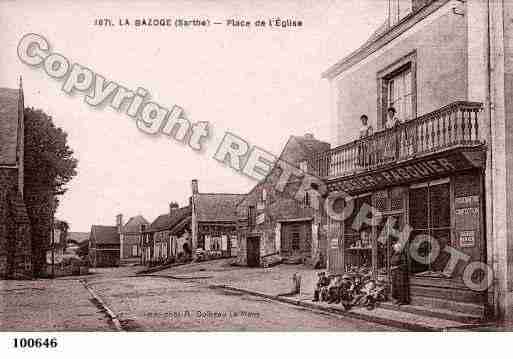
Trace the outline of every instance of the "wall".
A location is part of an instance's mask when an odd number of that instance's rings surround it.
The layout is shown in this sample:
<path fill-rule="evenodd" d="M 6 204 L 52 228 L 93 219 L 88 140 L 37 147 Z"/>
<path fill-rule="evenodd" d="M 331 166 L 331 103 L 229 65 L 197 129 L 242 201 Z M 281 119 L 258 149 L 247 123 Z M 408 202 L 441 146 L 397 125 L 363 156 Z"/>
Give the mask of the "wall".
<path fill-rule="evenodd" d="M 32 261 L 31 232 L 30 223 L 26 211 L 25 205 L 18 190 L 18 171 L 14 168 L 0 168 L 0 278 L 16 278 L 20 279 L 32 276 Z"/>
<path fill-rule="evenodd" d="M 408 33 L 397 38 L 387 45 L 333 79 L 334 98 L 336 102 L 336 120 L 337 145 L 349 142 L 357 138 L 360 125 L 359 117 L 363 114 L 368 114 L 369 122 L 376 130 L 377 126 L 377 98 L 378 94 L 377 73 L 412 51 L 416 51 L 417 68 L 416 72 L 417 84 L 417 116 L 428 113 L 454 101 L 467 99 L 467 39 L 466 16 L 456 15 L 445 7 L 438 11 L 448 11 L 429 24 L 418 23 L 414 28 L 422 27 L 415 33 L 411 28 Z"/>
<path fill-rule="evenodd" d="M 9 210 L 7 197 L 9 193 L 11 193 L 17 189 L 16 183 L 17 179 L 17 170 L 15 169 L 0 168 L 0 277 L 5 277 L 7 274 L 7 260 L 9 255 L 8 246 L 8 239 L 11 234 L 10 231 L 11 224 L 9 220 Z"/>
<path fill-rule="evenodd" d="M 135 258 L 140 257 L 140 234 L 134 233 L 126 233 L 122 234 L 123 239 L 120 242 L 122 243 L 121 252 L 121 259 Z M 132 246 L 137 245 L 139 253 L 139 255 L 135 256 L 132 255 Z"/>
<path fill-rule="evenodd" d="M 301 202 L 294 199 L 299 183 L 293 176 L 283 192 L 276 190 L 275 185 L 278 181 L 281 171 L 275 168 L 271 173 L 266 180 L 256 185 L 252 190 L 239 205 L 237 209 L 238 218 L 247 218 L 247 212 L 248 206 L 255 206 L 256 216 L 264 214 L 264 219 L 263 223 L 257 224 L 252 232 L 248 233 L 246 228 L 241 228 L 239 232 L 237 264 L 242 265 L 247 265 L 247 250 L 246 235 L 260 235 L 260 252 L 261 256 L 265 256 L 280 252 L 279 241 L 276 234 L 277 227 L 281 221 L 289 219 L 310 218 L 316 217 L 312 208 L 304 208 Z M 299 166 L 299 162 L 309 157 L 311 153 L 305 150 L 300 142 L 302 138 L 291 137 L 287 143 L 280 157 L 283 160 L 297 167 Z M 317 243 L 320 248 L 324 247 L 325 236 L 317 236 L 318 240 Z M 318 248 L 312 248 L 312 257 L 320 252 Z M 262 202 L 262 192 L 266 190 L 266 201 Z"/>

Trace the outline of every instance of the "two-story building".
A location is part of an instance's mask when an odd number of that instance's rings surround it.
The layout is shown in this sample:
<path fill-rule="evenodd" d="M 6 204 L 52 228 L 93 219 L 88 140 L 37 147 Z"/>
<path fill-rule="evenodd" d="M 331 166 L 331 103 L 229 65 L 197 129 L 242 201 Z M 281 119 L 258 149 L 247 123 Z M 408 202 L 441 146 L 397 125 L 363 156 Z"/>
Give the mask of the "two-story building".
<path fill-rule="evenodd" d="M 320 266 L 324 266 L 326 259 L 325 255 L 326 241 L 325 223 L 321 223 L 322 217 L 310 206 L 310 202 L 307 192 L 301 200 L 296 199 L 297 188 L 300 183 L 291 175 L 281 192 L 276 188 L 282 171 L 275 166 L 266 178 L 254 187 L 237 206 L 238 217 L 242 219 L 239 224 L 239 248 L 237 259 L 238 265 L 257 266 L 262 266 L 266 265 L 267 258 L 278 257 L 286 262 L 303 263 Z M 303 136 L 291 136 L 284 147 L 278 159 L 287 163 L 299 169 L 303 162 L 316 154 L 329 150 L 330 144 L 317 140 L 311 133 Z"/>
<path fill-rule="evenodd" d="M 237 253 L 237 229 L 238 219 L 236 209 L 239 202 L 244 198 L 244 194 L 218 193 L 205 193 L 199 192 L 198 181 L 194 178 L 191 182 L 192 192 L 190 199 L 192 214 L 191 222 L 192 248 L 194 257 L 202 251 L 207 258 L 224 257 L 229 257 Z"/>
<path fill-rule="evenodd" d="M 169 204 L 169 212 L 159 216 L 144 230 L 141 245 L 141 250 L 142 264 L 149 266 L 174 262 L 179 259 L 185 260 L 190 259 L 191 255 L 190 251 L 191 245 L 191 211 L 190 206 L 180 207 L 175 203 Z"/>
<path fill-rule="evenodd" d="M 92 267 L 117 267 L 120 263 L 120 245 L 119 230 L 118 226 L 92 225 L 89 238 L 89 247 L 88 252 L 90 263 Z"/>
<path fill-rule="evenodd" d="M 512 86 L 513 60 L 512 2 L 433 0 L 390 0 L 385 23 L 359 48 L 326 70 L 323 75 L 329 82 L 332 94 L 332 149 L 311 158 L 309 165 L 326 182 L 330 194 L 344 193 L 346 202 L 354 204 L 354 210 L 340 220 L 330 220 L 327 252 L 329 272 L 365 272 L 390 282 L 392 242 L 387 239 L 408 231 L 406 246 L 410 304 L 448 309 L 482 317 L 490 315 L 507 318 L 512 316 L 513 254 L 513 197 L 507 190 L 513 168 L 513 123 L 505 119 L 513 116 Z M 374 131 L 371 136 L 361 137 L 361 115 L 366 115 Z M 397 125 L 387 126 L 387 112 L 393 106 Z M 362 208 L 372 208 L 371 220 L 357 215 Z"/>
<path fill-rule="evenodd" d="M 142 234 L 150 224 L 143 216 L 139 215 L 130 218 L 125 225 L 123 222 L 123 217 L 120 213 L 116 218 L 116 220 L 120 237 L 120 263 L 124 264 L 133 263 L 141 263 L 141 252 Z"/>

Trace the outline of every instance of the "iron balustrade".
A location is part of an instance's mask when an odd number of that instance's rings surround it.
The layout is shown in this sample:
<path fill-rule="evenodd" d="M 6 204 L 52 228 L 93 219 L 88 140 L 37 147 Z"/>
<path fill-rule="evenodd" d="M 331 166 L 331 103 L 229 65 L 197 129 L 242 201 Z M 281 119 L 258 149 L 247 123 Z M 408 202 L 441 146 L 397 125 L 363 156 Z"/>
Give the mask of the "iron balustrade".
<path fill-rule="evenodd" d="M 482 127 L 479 122 L 479 113 L 482 109 L 482 103 L 458 101 L 427 114 L 400 124 L 392 128 L 377 132 L 368 137 L 359 139 L 315 155 L 308 160 L 308 166 L 309 172 L 323 178 L 341 177 L 361 171 L 372 170 L 392 163 L 459 146 L 471 146 L 485 143 L 480 133 Z"/>

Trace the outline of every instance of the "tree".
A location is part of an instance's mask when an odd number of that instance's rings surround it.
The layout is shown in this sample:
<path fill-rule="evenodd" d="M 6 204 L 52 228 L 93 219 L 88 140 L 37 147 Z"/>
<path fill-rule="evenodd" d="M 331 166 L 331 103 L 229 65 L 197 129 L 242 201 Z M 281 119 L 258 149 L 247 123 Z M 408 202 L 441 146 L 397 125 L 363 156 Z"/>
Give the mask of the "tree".
<path fill-rule="evenodd" d="M 45 261 L 45 253 L 49 246 L 52 219 L 59 203 L 58 197 L 66 192 L 66 185 L 76 174 L 77 160 L 73 156 L 73 150 L 67 145 L 67 135 L 62 129 L 55 126 L 51 117 L 40 109 L 26 108 L 24 112 L 25 140 L 24 160 L 25 168 L 24 174 L 27 211 L 30 219 L 32 230 L 32 252 L 34 272 L 36 276 L 40 274 Z"/>

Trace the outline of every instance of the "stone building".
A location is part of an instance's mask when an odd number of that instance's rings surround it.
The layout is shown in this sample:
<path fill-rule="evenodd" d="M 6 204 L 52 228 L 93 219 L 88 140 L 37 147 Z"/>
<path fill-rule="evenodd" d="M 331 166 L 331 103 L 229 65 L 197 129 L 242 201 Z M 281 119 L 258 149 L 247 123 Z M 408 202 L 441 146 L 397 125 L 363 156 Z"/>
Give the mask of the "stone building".
<path fill-rule="evenodd" d="M 141 246 L 143 233 L 149 225 L 149 223 L 143 216 L 139 215 L 130 218 L 125 225 L 123 222 L 123 217 L 121 214 L 116 217 L 116 222 L 118 227 L 120 238 L 120 261 L 122 264 L 137 263 L 141 263 Z"/>
<path fill-rule="evenodd" d="M 180 208 L 176 203 L 169 204 L 169 212 L 158 216 L 146 229 L 143 234 L 141 252 L 142 264 L 148 266 L 174 262 L 181 258 L 184 260 L 190 256 L 191 240 L 191 210 L 189 206 Z"/>
<path fill-rule="evenodd" d="M 242 200 L 244 195 L 240 194 L 218 193 L 203 193 L 199 192 L 197 180 L 192 180 L 192 195 L 190 199 L 192 212 L 191 225 L 193 255 L 197 255 L 198 249 L 204 251 L 208 257 L 229 257 L 236 253 L 237 239 L 237 225 L 238 219 L 236 211 L 237 204 Z"/>
<path fill-rule="evenodd" d="M 20 89 L 0 88 L 0 278 L 22 278 L 32 276 L 32 264 L 30 224 L 24 200 L 24 102 L 23 91 L 20 84 Z"/>
<path fill-rule="evenodd" d="M 237 259 L 238 265 L 259 266 L 265 265 L 266 258 L 276 255 L 286 261 L 307 263 L 312 265 L 323 266 L 326 260 L 324 253 L 326 244 L 325 225 L 320 215 L 312 207 L 308 192 L 300 199 L 295 198 L 299 183 L 296 178 L 291 176 L 282 193 L 276 188 L 281 172 L 277 165 L 264 180 L 259 183 L 246 195 L 237 207 L 238 218 L 248 218 L 248 210 L 250 210 L 250 222 L 242 220 L 239 226 L 239 248 Z M 278 159 L 307 172 L 308 168 L 303 167 L 304 162 L 316 154 L 329 150 L 329 144 L 315 139 L 313 135 L 307 134 L 303 136 L 291 136 Z"/>
<path fill-rule="evenodd" d="M 93 225 L 91 228 L 89 240 L 89 258 L 92 267 L 117 267 L 120 263 L 120 239 L 118 226 Z"/>
<path fill-rule="evenodd" d="M 390 0 L 385 23 L 359 48 L 326 70 L 323 75 L 329 82 L 332 94 L 332 149 L 312 159 L 309 164 L 326 183 L 330 194 L 343 192 L 356 209 L 343 221 L 330 221 L 327 254 L 329 272 L 368 273 L 379 279 L 390 281 L 391 238 L 407 229 L 413 230 L 406 241 L 410 303 L 435 310 L 444 309 L 479 317 L 513 318 L 513 199 L 511 191 L 513 164 L 513 124 L 506 119 L 513 117 L 513 3 L 509 1 Z M 356 213 L 365 206 L 378 210 L 370 221 L 358 225 Z M 361 114 L 367 115 L 375 134 L 359 139 Z M 435 240 L 436 246 L 414 245 L 419 233 Z M 399 124 L 387 127 L 387 109 L 394 106 Z M 435 255 L 432 248 L 438 248 L 440 255 Z"/>

